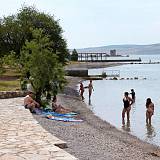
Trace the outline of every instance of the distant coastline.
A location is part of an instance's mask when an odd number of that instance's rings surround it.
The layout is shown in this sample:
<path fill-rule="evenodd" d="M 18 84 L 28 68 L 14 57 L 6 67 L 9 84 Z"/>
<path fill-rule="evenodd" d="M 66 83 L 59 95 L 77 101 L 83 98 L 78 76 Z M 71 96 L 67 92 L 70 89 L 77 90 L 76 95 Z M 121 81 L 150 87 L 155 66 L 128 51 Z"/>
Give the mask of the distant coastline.
<path fill-rule="evenodd" d="M 117 54 L 124 55 L 140 55 L 147 54 L 145 55 L 150 54 L 148 55 L 156 54 L 160 54 L 160 43 L 156 43 L 158 44 L 141 45 L 130 44 L 126 45 L 128 44 L 120 45 L 112 45 L 96 47 L 82 48 L 76 48 L 77 52 L 91 52 L 95 53 L 94 52 L 109 53 L 110 51 L 111 50 L 116 49 L 117 53 Z"/>

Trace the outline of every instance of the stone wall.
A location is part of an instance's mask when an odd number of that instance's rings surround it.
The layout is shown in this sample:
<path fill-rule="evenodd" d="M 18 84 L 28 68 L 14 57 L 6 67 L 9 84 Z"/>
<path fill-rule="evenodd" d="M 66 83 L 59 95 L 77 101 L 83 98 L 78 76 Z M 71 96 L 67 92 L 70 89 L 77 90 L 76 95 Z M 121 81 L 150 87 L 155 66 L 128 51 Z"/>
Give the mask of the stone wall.
<path fill-rule="evenodd" d="M 13 98 L 18 97 L 22 97 L 26 96 L 27 93 L 24 91 L 0 91 L 0 99 Z"/>
<path fill-rule="evenodd" d="M 65 69 L 66 75 L 71 76 L 80 77 L 84 77 L 88 76 L 88 69 L 82 68 L 73 68 L 75 69 L 71 68 L 73 69 L 66 69 L 66 71 Z"/>

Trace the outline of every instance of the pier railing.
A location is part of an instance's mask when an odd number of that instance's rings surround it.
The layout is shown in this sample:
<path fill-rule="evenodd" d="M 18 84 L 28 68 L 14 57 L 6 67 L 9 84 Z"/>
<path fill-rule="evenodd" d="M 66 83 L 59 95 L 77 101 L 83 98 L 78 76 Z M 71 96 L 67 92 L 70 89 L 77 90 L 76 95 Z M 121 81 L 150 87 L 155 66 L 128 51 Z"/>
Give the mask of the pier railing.
<path fill-rule="evenodd" d="M 103 73 L 101 74 L 106 73 L 106 77 L 120 77 L 120 70 L 103 70 Z"/>
<path fill-rule="evenodd" d="M 128 57 L 120 56 L 116 56 L 112 57 L 108 55 L 105 53 L 78 53 L 78 61 L 83 62 L 141 62 L 141 58 L 133 58 L 135 59 Z"/>

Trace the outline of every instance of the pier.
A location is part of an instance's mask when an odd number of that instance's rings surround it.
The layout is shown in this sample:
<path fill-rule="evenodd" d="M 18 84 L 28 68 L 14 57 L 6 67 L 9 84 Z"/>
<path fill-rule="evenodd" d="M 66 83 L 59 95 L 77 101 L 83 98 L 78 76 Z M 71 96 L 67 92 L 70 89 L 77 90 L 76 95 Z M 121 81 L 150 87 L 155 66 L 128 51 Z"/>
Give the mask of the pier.
<path fill-rule="evenodd" d="M 106 53 L 78 53 L 78 61 L 83 62 L 141 62 L 141 58 L 132 59 L 132 58 L 120 56 L 113 56 L 115 57 L 110 56 Z M 108 59 L 110 58 L 112 57 L 112 59 Z M 118 58 L 120 59 L 117 59 Z"/>

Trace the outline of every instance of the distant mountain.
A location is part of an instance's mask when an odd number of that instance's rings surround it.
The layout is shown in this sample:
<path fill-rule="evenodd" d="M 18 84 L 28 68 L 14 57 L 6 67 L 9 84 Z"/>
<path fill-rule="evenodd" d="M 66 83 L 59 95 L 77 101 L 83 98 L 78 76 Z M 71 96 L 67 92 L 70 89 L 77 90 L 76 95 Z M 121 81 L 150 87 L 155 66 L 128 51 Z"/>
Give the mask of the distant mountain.
<path fill-rule="evenodd" d="M 130 44 L 128 45 L 113 45 L 98 47 L 84 48 L 80 49 L 76 49 L 78 53 L 92 53 L 90 52 L 95 53 L 95 52 L 102 53 L 108 53 L 109 55 L 110 51 L 111 50 L 116 49 L 117 54 L 122 55 L 129 55 L 134 54 L 138 55 L 147 54 L 160 54 L 160 44 L 143 45 L 138 45 Z"/>

